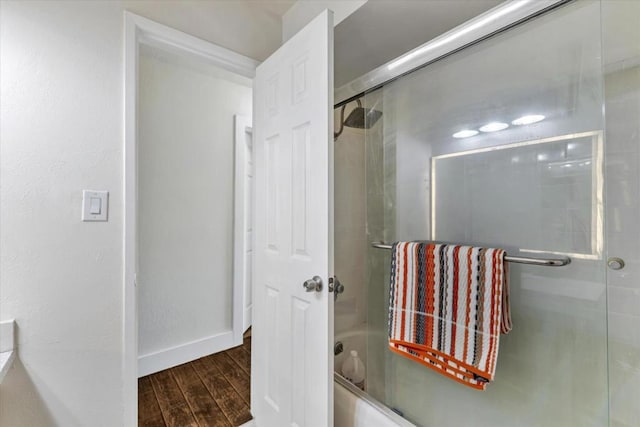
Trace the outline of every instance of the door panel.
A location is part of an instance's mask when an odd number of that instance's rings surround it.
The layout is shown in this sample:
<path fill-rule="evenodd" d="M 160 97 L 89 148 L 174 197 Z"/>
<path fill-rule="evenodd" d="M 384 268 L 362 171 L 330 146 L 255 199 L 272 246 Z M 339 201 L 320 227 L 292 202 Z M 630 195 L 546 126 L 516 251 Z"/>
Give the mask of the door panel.
<path fill-rule="evenodd" d="M 330 170 L 333 126 L 330 117 L 333 104 L 333 25 L 331 12 L 325 11 L 257 68 L 254 86 L 255 221 L 253 326 L 252 333 L 252 411 L 258 425 L 263 427 L 300 426 L 328 426 L 333 424 L 333 359 L 331 348 L 333 337 L 333 300 L 328 291 L 328 280 L 332 267 L 330 239 L 332 192 Z M 308 292 L 302 283 L 318 275 L 324 283 L 321 290 Z"/>

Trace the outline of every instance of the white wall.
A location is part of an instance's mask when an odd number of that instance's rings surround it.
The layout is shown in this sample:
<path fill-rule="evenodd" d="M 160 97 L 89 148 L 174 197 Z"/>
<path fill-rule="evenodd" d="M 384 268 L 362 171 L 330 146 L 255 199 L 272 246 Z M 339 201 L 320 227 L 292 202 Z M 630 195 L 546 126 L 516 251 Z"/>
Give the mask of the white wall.
<path fill-rule="evenodd" d="M 278 19 L 266 16 L 240 2 L 124 2 L 114 1 L 68 2 L 44 1 L 40 2 L 4 1 L 0 5 L 1 146 L 0 251 L 1 319 L 16 318 L 18 328 L 19 361 L 0 386 L 0 423 L 3 427 L 76 426 L 123 426 L 122 376 L 123 160 L 123 10 L 128 6 L 135 12 L 261 60 L 280 44 L 281 28 Z M 82 188 L 110 190 L 109 223 L 83 223 L 79 220 Z"/>
<path fill-rule="evenodd" d="M 139 357 L 143 358 L 140 375 L 148 374 L 150 369 L 143 369 L 145 356 L 160 352 L 162 363 L 151 370 L 159 370 L 221 350 L 215 339 L 211 340 L 208 352 L 190 350 L 189 343 L 232 332 L 234 157 L 234 114 L 250 117 L 252 112 L 252 80 L 238 77 L 212 66 L 185 63 L 183 59 L 144 46 L 141 50 L 139 69 L 139 190 L 139 272 L 138 276 L 139 308 Z M 159 355 L 149 359 L 157 360 Z"/>
<path fill-rule="evenodd" d="M 298 0 L 282 17 L 282 42 L 286 41 L 294 35 L 321 12 L 326 9 L 331 9 L 334 13 L 334 26 L 339 24 L 343 20 L 367 2 L 369 0 Z"/>

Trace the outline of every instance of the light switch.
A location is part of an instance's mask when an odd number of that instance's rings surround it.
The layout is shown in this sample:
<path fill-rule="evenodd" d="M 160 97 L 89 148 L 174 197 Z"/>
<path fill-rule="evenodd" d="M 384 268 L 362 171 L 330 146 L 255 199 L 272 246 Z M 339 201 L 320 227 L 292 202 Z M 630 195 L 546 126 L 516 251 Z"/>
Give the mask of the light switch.
<path fill-rule="evenodd" d="M 107 221 L 108 205 L 108 191 L 101 191 L 83 190 L 83 198 L 82 221 Z"/>
<path fill-rule="evenodd" d="M 90 200 L 90 214 L 100 214 L 101 212 L 101 198 L 91 197 Z"/>

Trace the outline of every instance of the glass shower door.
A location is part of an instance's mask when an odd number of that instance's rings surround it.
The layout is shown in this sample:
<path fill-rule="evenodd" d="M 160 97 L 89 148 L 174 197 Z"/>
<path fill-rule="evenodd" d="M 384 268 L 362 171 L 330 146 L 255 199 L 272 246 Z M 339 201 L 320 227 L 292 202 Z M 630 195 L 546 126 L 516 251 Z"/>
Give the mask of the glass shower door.
<path fill-rule="evenodd" d="M 368 291 L 367 392 L 421 426 L 603 426 L 609 423 L 607 339 L 607 306 L 605 224 L 605 160 L 604 79 L 602 63 L 601 3 L 588 1 L 571 3 L 406 76 L 366 95 L 365 102 L 383 113 L 380 125 L 366 131 L 367 241 L 432 240 L 505 248 L 510 255 L 549 257 L 569 256 L 573 263 L 564 267 L 546 267 L 510 264 L 513 332 L 501 338 L 495 381 L 483 392 L 469 389 L 386 349 L 389 252 L 367 248 L 367 287 Z"/>
<path fill-rule="evenodd" d="M 640 95 L 640 2 L 634 1 L 607 0 L 602 2 L 602 19 L 605 110 L 605 143 L 606 159 L 605 180 L 606 202 L 605 207 L 606 225 L 605 229 L 607 256 L 610 266 L 607 270 L 608 312 L 608 345 L 610 425 L 617 427 L 631 427 L 640 425 L 640 329 Z M 623 265 L 616 259 L 622 259 Z"/>

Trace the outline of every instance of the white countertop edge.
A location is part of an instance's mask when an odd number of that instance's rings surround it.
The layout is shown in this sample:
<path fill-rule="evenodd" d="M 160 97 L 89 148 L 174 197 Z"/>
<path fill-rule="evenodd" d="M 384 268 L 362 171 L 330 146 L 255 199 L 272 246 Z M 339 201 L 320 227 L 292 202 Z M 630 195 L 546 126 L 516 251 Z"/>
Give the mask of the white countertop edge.
<path fill-rule="evenodd" d="M 15 359 L 16 351 L 13 350 L 0 353 L 0 384 L 3 380 L 10 369 Z"/>

